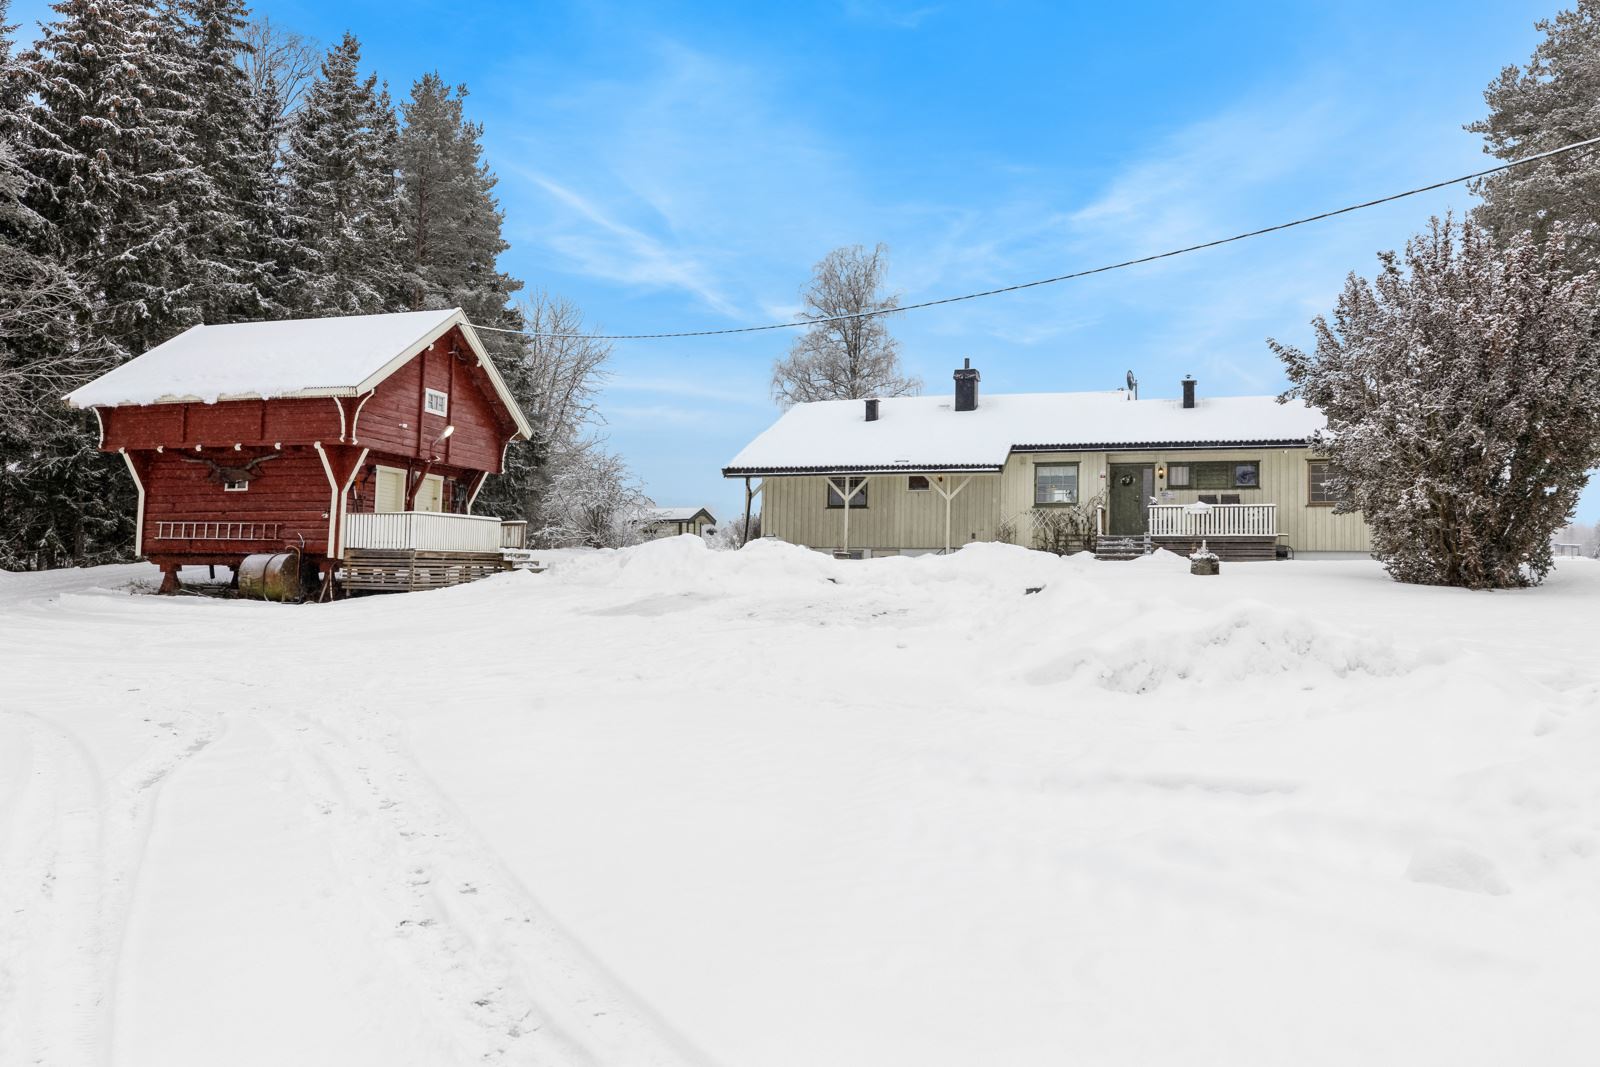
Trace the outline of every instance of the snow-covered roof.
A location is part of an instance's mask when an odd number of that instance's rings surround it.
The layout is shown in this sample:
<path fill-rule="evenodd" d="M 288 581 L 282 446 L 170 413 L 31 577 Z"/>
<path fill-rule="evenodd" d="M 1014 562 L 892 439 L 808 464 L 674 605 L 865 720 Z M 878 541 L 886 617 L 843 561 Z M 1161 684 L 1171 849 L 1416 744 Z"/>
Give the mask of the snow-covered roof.
<path fill-rule="evenodd" d="M 879 401 L 879 419 L 867 422 L 861 399 L 796 404 L 729 462 L 724 475 L 895 470 L 999 470 L 1012 451 L 1055 451 L 1157 447 L 1211 447 L 1302 444 L 1326 423 L 1323 414 L 1298 399 L 1281 404 L 1272 396 L 1202 398 L 1189 410 L 1177 399 L 1130 400 L 1121 390 L 1106 392 L 983 395 L 976 410 L 955 412 L 951 396 L 888 398 Z"/>
<path fill-rule="evenodd" d="M 697 516 L 704 512 L 710 518 L 710 512 L 702 507 L 651 507 L 645 509 L 645 516 L 652 522 L 686 522 L 691 521 Z"/>
<path fill-rule="evenodd" d="M 358 395 L 371 389 L 453 327 L 459 326 L 525 437 L 532 430 L 460 308 L 412 312 L 195 326 L 67 395 L 67 404 L 80 408 L 169 403 L 213 403 L 221 400 Z"/>

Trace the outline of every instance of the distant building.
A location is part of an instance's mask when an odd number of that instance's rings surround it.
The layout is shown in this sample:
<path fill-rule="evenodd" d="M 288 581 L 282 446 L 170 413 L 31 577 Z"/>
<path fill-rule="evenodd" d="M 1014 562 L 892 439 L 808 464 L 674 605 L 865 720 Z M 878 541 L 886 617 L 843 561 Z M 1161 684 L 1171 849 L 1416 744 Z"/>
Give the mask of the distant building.
<path fill-rule="evenodd" d="M 762 534 L 824 551 L 867 556 L 947 551 L 969 542 L 1005 540 L 1036 548 L 1162 546 L 1188 552 L 1203 539 L 1223 559 L 1271 559 L 1282 551 L 1301 556 L 1365 556 L 1370 550 L 1367 527 L 1359 513 L 1336 514 L 1327 461 L 1310 451 L 1309 438 L 1326 424 L 1322 413 L 1298 400 L 1282 404 L 1271 396 L 1198 398 L 1194 380 L 1184 379 L 1181 399 L 1138 399 L 1136 382 L 1115 391 L 978 397 L 979 372 L 969 364 L 955 371 L 955 395 L 797 403 L 738 454 L 723 471 L 725 477 L 745 479 L 749 496 L 761 495 Z"/>
<path fill-rule="evenodd" d="M 702 507 L 654 507 L 645 510 L 647 520 L 642 531 L 644 538 L 648 540 L 681 535 L 686 533 L 698 536 L 707 536 L 715 533 L 716 521 L 709 511 Z"/>

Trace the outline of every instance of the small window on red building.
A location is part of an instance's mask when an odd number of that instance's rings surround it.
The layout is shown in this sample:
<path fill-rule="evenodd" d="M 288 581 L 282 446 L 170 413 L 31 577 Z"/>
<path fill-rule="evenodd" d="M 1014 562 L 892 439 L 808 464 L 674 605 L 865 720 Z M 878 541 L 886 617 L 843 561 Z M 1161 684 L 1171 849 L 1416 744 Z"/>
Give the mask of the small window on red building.
<path fill-rule="evenodd" d="M 249 486 L 248 481 L 230 481 L 223 483 L 223 487 L 226 492 L 243 492 L 248 490 Z"/>
<path fill-rule="evenodd" d="M 425 409 L 428 414 L 444 417 L 448 416 L 448 393 L 428 388 L 425 392 Z"/>

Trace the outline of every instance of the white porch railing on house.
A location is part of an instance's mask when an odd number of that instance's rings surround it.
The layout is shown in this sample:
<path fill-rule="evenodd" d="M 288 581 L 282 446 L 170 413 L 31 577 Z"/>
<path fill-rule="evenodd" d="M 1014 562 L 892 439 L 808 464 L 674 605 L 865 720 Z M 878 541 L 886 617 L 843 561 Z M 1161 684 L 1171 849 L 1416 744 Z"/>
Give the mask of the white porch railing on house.
<path fill-rule="evenodd" d="M 1212 537 L 1275 537 L 1278 533 L 1275 504 L 1225 504 L 1210 506 L 1209 510 L 1197 513 L 1189 511 L 1189 505 L 1151 505 L 1148 509 L 1148 533 L 1155 537 L 1168 536 L 1201 538 Z"/>
<path fill-rule="evenodd" d="M 398 512 L 350 513 L 347 517 L 342 546 L 347 549 L 402 550 L 447 552 L 499 553 L 502 547 L 502 523 L 498 517 L 411 511 Z"/>

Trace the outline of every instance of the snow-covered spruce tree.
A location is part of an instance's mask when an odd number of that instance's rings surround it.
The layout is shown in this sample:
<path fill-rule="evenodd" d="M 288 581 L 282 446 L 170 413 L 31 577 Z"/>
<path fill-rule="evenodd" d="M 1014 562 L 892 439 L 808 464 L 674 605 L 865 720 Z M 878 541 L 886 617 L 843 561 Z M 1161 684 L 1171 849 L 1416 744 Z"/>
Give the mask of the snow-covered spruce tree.
<path fill-rule="evenodd" d="M 202 322 L 220 323 L 271 317 L 274 311 L 275 236 L 271 219 L 262 216 L 275 197 L 272 168 L 276 147 L 274 133 L 261 130 L 262 110 L 242 61 L 249 47 L 242 38 L 249 14 L 242 0 L 177 0 L 169 14 L 173 29 L 170 46 L 178 51 L 183 75 L 183 121 L 190 156 L 200 175 L 184 214 L 193 273 L 190 300 Z"/>
<path fill-rule="evenodd" d="M 39 178 L 29 204 L 50 223 L 59 243 L 61 258 L 94 299 L 92 329 L 85 331 L 86 344 L 103 346 L 107 367 L 157 345 L 188 324 L 191 311 L 185 304 L 191 272 L 182 216 L 197 172 L 186 155 L 185 132 L 178 118 L 184 103 L 171 93 L 183 71 L 164 41 L 163 23 L 148 5 L 130 0 L 65 0 L 53 6 L 60 18 L 44 27 L 42 39 L 18 61 L 27 93 L 19 108 L 25 166 Z"/>
<path fill-rule="evenodd" d="M 1579 0 L 1576 8 L 1536 24 L 1544 36 L 1525 67 L 1507 66 L 1484 93 L 1490 114 L 1466 128 L 1485 137 L 1486 151 L 1503 161 L 1520 158 L 1600 135 L 1600 0 Z M 1557 223 L 1566 223 L 1567 261 L 1576 271 L 1600 264 L 1600 151 L 1588 150 L 1565 154 L 1477 180 L 1472 189 L 1484 200 L 1474 212 L 1475 220 L 1490 230 L 1502 244 L 1526 229 L 1542 242 Z"/>
<path fill-rule="evenodd" d="M 775 401 L 784 406 L 808 401 L 915 395 L 923 386 L 919 379 L 905 375 L 900 363 L 898 345 L 887 329 L 887 314 L 840 318 L 868 312 L 889 312 L 898 306 L 898 296 L 881 292 L 887 270 L 887 247 L 879 243 L 870 253 L 860 246 L 837 248 L 816 265 L 810 285 L 801 293 L 806 307 L 801 316 L 816 322 L 794 342 L 787 357 L 774 363 L 771 387 Z"/>
<path fill-rule="evenodd" d="M 1313 444 L 1330 457 L 1334 486 L 1345 495 L 1335 510 L 1361 512 L 1370 528 L 1375 555 L 1400 582 L 1500 589 L 1540 583 L 1551 566 L 1551 534 L 1570 520 L 1589 471 L 1600 464 L 1600 296 L 1594 274 L 1572 275 L 1566 268 L 1564 231 L 1557 225 L 1542 245 L 1523 233 L 1497 252 L 1487 231 L 1472 223 L 1457 227 L 1448 218 L 1408 241 L 1404 256 L 1384 252 L 1375 283 L 1350 275 L 1331 321 L 1314 319 L 1316 346 L 1312 355 L 1271 340 L 1292 384 L 1285 397 L 1300 397 L 1326 414 L 1329 428 Z"/>
<path fill-rule="evenodd" d="M 326 55 L 319 74 L 290 123 L 289 148 L 284 168 L 286 222 L 292 259 L 286 264 L 284 290 L 295 314 L 310 316 L 376 313 L 404 308 L 406 295 L 395 159 L 397 132 L 395 116 L 386 91 L 380 89 L 375 75 L 360 78 L 360 43 L 350 33 Z"/>
<path fill-rule="evenodd" d="M 60 395 L 85 378 L 76 337 L 77 322 L 87 316 L 87 305 L 71 274 L 59 263 L 53 229 L 27 202 L 39 179 L 24 167 L 20 107 L 26 87 L 25 73 L 13 66 L 7 0 L 0 0 L 0 409 L 8 414 L 0 424 L 0 569 L 29 569 L 69 560 L 77 528 L 57 523 L 59 509 L 51 495 L 62 483 L 52 461 L 73 450 L 70 441 L 81 432 L 74 419 L 59 403 Z"/>
<path fill-rule="evenodd" d="M 53 257 L 83 296 L 71 335 L 31 337 L 26 374 L 40 386 L 67 359 L 76 380 L 88 379 L 163 341 L 195 319 L 188 290 L 193 274 L 183 218 L 198 172 L 186 155 L 180 69 L 157 12 L 136 0 L 61 0 L 37 44 L 11 64 L 6 81 L 21 85 L 9 114 L 18 161 L 31 178 L 23 203 L 43 223 Z M 63 410 L 54 386 L 31 407 L 25 456 L 13 457 L 6 471 L 6 529 L 11 559 L 31 567 L 125 558 L 132 538 L 132 488 L 118 459 L 98 452 L 94 417 Z"/>
<path fill-rule="evenodd" d="M 452 91 L 435 72 L 419 78 L 402 110 L 403 127 L 397 144 L 406 257 L 412 273 L 409 305 L 414 308 L 460 306 L 474 323 L 497 325 L 509 314 L 512 296 L 523 287 L 522 282 L 498 270 L 497 259 L 509 246 L 502 236 L 504 216 L 493 194 L 497 179 L 482 159 L 482 126 L 464 119 L 465 85 Z"/>

